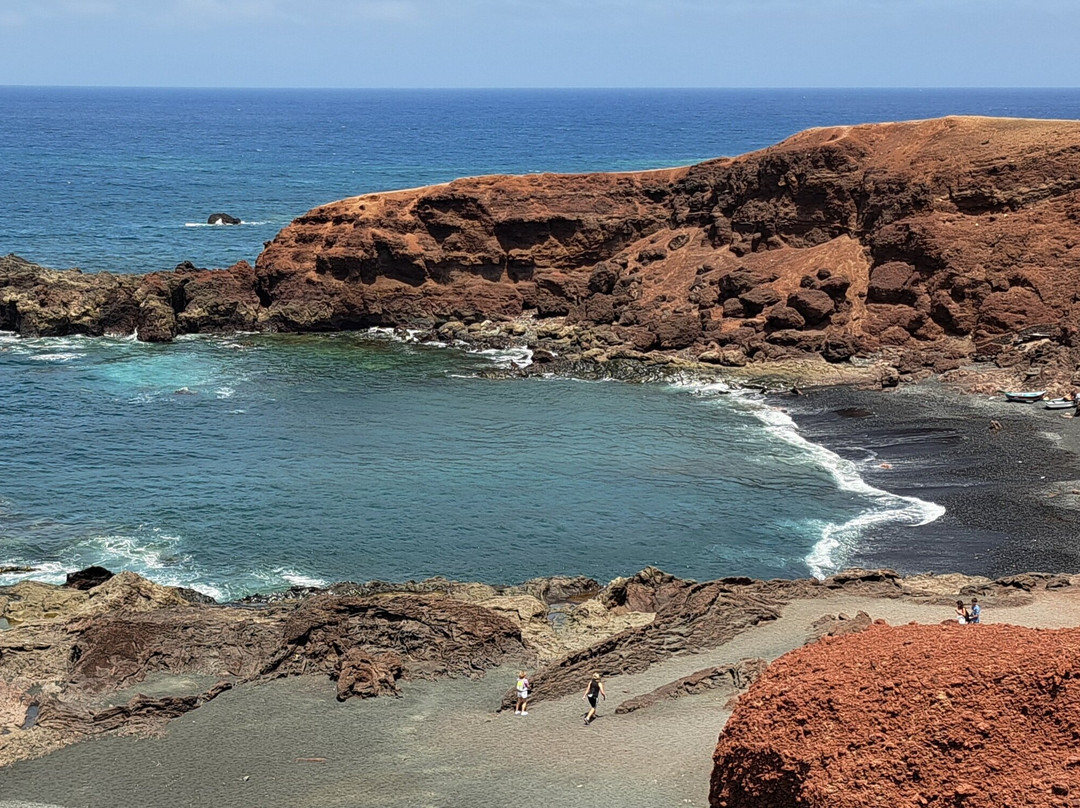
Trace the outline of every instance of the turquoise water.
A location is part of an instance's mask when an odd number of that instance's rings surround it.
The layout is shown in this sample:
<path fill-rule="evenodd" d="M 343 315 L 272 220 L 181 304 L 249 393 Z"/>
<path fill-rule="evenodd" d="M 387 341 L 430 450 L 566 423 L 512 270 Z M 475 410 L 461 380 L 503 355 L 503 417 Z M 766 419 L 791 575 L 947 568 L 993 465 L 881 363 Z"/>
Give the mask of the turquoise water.
<path fill-rule="evenodd" d="M 856 533 L 868 516 L 914 523 L 933 516 L 933 507 L 865 487 L 853 465 L 798 437 L 786 415 L 761 401 L 691 384 L 588 382 L 566 378 L 492 379 L 478 374 L 517 358 L 406 344 L 371 335 L 255 336 L 186 339 L 167 347 L 126 340 L 67 338 L 24 340 L 0 337 L 0 376 L 6 393 L 0 406 L 6 449 L 0 456 L 0 564 L 36 564 L 53 577 L 91 563 L 137 570 L 159 581 L 192 586 L 218 597 L 345 579 L 405 579 L 434 575 L 507 584 L 540 575 L 581 573 L 606 579 L 654 564 L 681 576 L 707 578 L 728 574 L 793 577 L 843 561 L 824 539 Z"/>
<path fill-rule="evenodd" d="M 905 528 L 941 514 L 934 504 L 888 494 L 865 483 L 861 467 L 803 439 L 786 414 L 751 396 L 681 383 L 596 383 L 562 378 L 493 380 L 480 372 L 511 358 L 405 344 L 370 335 L 190 338 L 165 347 L 114 339 L 20 339 L 0 334 L 0 565 L 29 564 L 51 580 L 90 563 L 135 570 L 163 582 L 193 586 L 221 598 L 341 579 L 448 577 L 506 583 L 562 572 L 608 578 L 654 564 L 684 577 L 823 575 L 857 556 L 865 537 L 903 547 Z M 370 191 L 421 185 L 473 174 L 647 169 L 762 148 L 808 126 L 970 114 L 1074 118 L 1080 116 L 1079 90 L 301 91 L 0 88 L 0 248 L 48 265 L 125 272 L 164 269 L 186 260 L 209 267 L 252 260 L 281 227 L 314 205 Z M 206 216 L 220 210 L 246 220 L 238 227 L 205 226 Z"/>

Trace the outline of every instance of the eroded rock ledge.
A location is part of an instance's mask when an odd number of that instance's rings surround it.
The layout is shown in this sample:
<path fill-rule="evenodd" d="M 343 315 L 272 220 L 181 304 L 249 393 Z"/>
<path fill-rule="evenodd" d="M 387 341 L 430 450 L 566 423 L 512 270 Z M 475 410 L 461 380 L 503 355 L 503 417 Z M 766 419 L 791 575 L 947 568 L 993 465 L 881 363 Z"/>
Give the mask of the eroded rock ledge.
<path fill-rule="evenodd" d="M 1068 386 L 1080 358 L 1077 349 L 1080 195 L 1080 122 L 954 117 L 934 120 L 808 130 L 763 151 L 682 168 L 638 173 L 470 178 L 438 186 L 352 198 L 311 210 L 283 230 L 251 266 L 209 272 L 189 266 L 139 277 L 43 270 L 10 257 L 0 261 L 0 328 L 27 334 L 137 332 L 142 339 L 167 340 L 179 333 L 229 330 L 314 331 L 398 326 L 425 329 L 432 338 L 526 343 L 571 359 L 674 358 L 735 367 L 810 357 L 839 365 L 857 357 L 879 359 L 878 381 L 885 384 L 936 372 L 985 389 L 1037 375 L 1048 385 Z M 966 378 L 972 363 L 994 372 L 984 380 Z"/>
<path fill-rule="evenodd" d="M 678 579 L 652 568 L 603 586 L 581 577 L 540 579 L 511 588 L 436 580 L 405 584 L 337 584 L 324 590 L 298 590 L 263 603 L 216 604 L 188 590 L 160 586 L 126 571 L 86 590 L 27 581 L 0 589 L 0 593 L 0 765 L 105 732 L 153 732 L 169 719 L 198 707 L 236 685 L 288 676 L 317 675 L 335 680 L 339 699 L 398 694 L 400 680 L 480 675 L 499 664 L 530 665 L 536 702 L 574 694 L 593 670 L 611 676 L 641 672 L 669 658 L 720 647 L 742 632 L 776 618 L 789 601 L 845 593 L 946 604 L 959 595 L 977 594 L 989 607 L 1030 603 L 1036 590 L 1080 585 L 1080 576 L 1023 575 L 997 581 L 953 575 L 901 577 L 890 571 L 851 570 L 824 580 L 760 581 L 740 577 L 700 583 Z M 617 713 L 646 709 L 659 702 L 716 687 L 738 692 L 765 668 L 761 659 L 736 664 L 705 669 L 617 705 Z M 807 639 L 844 632 L 831 624 L 817 627 Z M 502 708 L 514 706 L 512 690 L 503 699 Z"/>

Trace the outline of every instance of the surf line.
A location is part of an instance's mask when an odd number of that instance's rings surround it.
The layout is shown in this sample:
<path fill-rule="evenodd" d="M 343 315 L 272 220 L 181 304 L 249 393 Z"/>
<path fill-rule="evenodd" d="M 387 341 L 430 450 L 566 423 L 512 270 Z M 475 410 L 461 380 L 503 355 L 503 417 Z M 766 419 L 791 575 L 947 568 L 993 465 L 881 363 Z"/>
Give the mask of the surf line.
<path fill-rule="evenodd" d="M 759 402 L 748 402 L 750 412 L 761 421 L 774 436 L 804 451 L 832 476 L 838 488 L 858 494 L 874 501 L 879 507 L 864 512 L 842 524 L 828 523 L 822 526 L 820 537 L 804 559 L 814 578 L 822 579 L 839 569 L 841 553 L 852 549 L 863 532 L 871 526 L 893 523 L 911 527 L 926 525 L 940 518 L 946 511 L 944 506 L 914 497 L 897 495 L 870 485 L 861 475 L 856 464 L 820 445 L 806 439 L 800 434 L 797 424 L 786 412 Z"/>

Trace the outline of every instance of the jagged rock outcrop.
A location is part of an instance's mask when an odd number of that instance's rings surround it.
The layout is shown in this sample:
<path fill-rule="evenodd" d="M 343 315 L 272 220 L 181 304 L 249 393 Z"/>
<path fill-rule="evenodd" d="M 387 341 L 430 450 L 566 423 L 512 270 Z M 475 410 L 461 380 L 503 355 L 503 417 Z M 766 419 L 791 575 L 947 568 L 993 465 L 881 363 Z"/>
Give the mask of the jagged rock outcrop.
<path fill-rule="evenodd" d="M 1074 235 L 1080 215 L 1080 123 L 950 117 L 938 120 L 809 130 L 760 152 L 684 168 L 631 174 L 475 178 L 413 191 L 354 198 L 315 209 L 285 228 L 260 256 L 255 269 L 271 303 L 270 319 L 289 329 L 318 315 L 340 327 L 407 324 L 430 327 L 519 317 L 565 318 L 556 345 L 569 352 L 599 351 L 599 357 L 646 351 L 731 352 L 756 361 L 810 353 L 841 362 L 854 354 L 886 349 L 904 373 L 951 370 L 975 358 L 1072 372 L 1077 304 L 1073 300 L 1080 268 L 1080 244 Z"/>
<path fill-rule="evenodd" d="M 26 581 L 4 590 L 0 606 L 12 627 L 0 633 L 0 726 L 10 733 L 0 747 L 0 764 L 45 751 L 86 736 L 123 727 L 131 729 L 147 728 L 207 702 L 233 683 L 309 674 L 321 674 L 338 682 L 339 699 L 397 693 L 397 680 L 478 675 L 490 667 L 529 657 L 519 625 L 499 612 L 455 597 L 437 594 L 387 593 L 362 597 L 324 593 L 258 607 L 192 602 L 184 590 L 157 585 L 130 572 L 122 572 L 86 591 Z M 185 677 L 211 677 L 220 683 L 208 691 L 157 698 L 134 696 L 124 705 L 100 709 L 101 697 L 139 684 L 152 674 Z M 25 716 L 39 710 L 35 724 L 21 731 Z"/>
<path fill-rule="evenodd" d="M 136 275 L 101 273 L 83 273 L 76 269 L 61 271 L 38 266 L 12 255 L 0 256 L 0 330 L 14 331 L 24 336 L 63 336 L 77 334 L 94 336 L 137 334 L 139 339 L 152 342 L 169 341 L 183 333 L 221 333 L 259 329 L 262 304 L 256 292 L 254 269 L 243 261 L 226 270 L 199 269 L 186 261 L 173 271 Z"/>
<path fill-rule="evenodd" d="M 1061 387 L 1071 383 L 1076 365 L 1080 259 L 1080 122 L 954 117 L 933 120 L 807 130 L 763 151 L 676 169 L 621 174 L 494 176 L 458 180 L 444 185 L 346 199 L 311 210 L 283 230 L 259 256 L 254 271 L 244 263 L 216 273 L 189 267 L 142 277 L 64 273 L 27 267 L 11 257 L 0 261 L 0 328 L 31 334 L 138 332 L 142 339 L 160 340 L 191 331 L 245 329 L 317 331 L 387 325 L 429 329 L 431 338 L 528 343 L 559 355 L 599 361 L 668 353 L 730 367 L 809 356 L 840 364 L 858 354 L 878 354 L 897 375 L 883 374 L 882 383 L 933 372 L 954 374 L 968 386 L 989 388 L 1034 372 Z M 963 368 L 974 361 L 993 372 L 981 382 Z"/>
<path fill-rule="evenodd" d="M 717 744 L 710 797 L 713 808 L 890 808 L 897 806 L 988 808 L 1073 805 L 1080 794 L 1080 758 L 1075 747 L 1080 725 L 1080 664 L 1076 658 L 1080 629 L 1038 630 L 1006 625 L 888 626 L 879 621 L 864 631 L 826 639 L 792 652 L 773 663 L 739 700 Z"/>
<path fill-rule="evenodd" d="M 741 660 L 735 664 L 704 669 L 688 676 L 662 686 L 649 693 L 623 701 L 616 707 L 615 714 L 623 714 L 651 707 L 660 702 L 719 689 L 731 692 L 736 692 L 745 689 L 766 669 L 768 662 L 759 658 Z"/>
<path fill-rule="evenodd" d="M 917 576 L 907 580 L 888 570 L 850 570 L 823 581 L 730 578 L 701 583 L 679 579 L 650 567 L 633 576 L 617 579 L 590 598 L 581 600 L 596 584 L 589 579 L 537 579 L 512 588 L 434 579 L 397 585 L 343 583 L 262 604 L 217 604 L 181 588 L 159 586 L 126 570 L 85 591 L 29 581 L 0 589 L 0 614 L 9 626 L 0 633 L 0 764 L 43 753 L 89 735 L 116 729 L 145 730 L 208 701 L 231 685 L 297 675 L 318 675 L 336 682 L 338 699 L 397 694 L 400 680 L 478 675 L 501 664 L 530 665 L 536 701 L 577 693 L 593 671 L 614 675 L 639 673 L 670 658 L 716 648 L 747 629 L 774 618 L 793 599 L 829 598 L 834 593 L 948 604 L 961 592 L 976 593 L 988 607 L 1029 602 L 1035 591 L 1077 586 L 1080 576 L 1023 575 L 997 581 L 961 576 Z M 715 686 L 737 691 L 760 671 L 757 661 L 707 669 L 659 688 L 626 707 L 636 709 Z M 172 683 L 181 690 L 142 696 L 136 690 L 148 677 Z M 815 627 L 824 632 L 863 627 L 862 617 Z M 502 704 L 514 704 L 512 691 Z"/>

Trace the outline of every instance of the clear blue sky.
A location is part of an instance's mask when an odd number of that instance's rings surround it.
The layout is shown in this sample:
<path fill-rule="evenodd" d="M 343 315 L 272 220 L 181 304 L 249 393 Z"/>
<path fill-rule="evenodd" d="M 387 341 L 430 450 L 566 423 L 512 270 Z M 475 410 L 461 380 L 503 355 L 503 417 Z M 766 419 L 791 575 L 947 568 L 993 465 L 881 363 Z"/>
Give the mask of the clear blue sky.
<path fill-rule="evenodd" d="M 0 0 L 0 84 L 273 87 L 770 87 L 1080 86 L 1080 0 Z"/>

